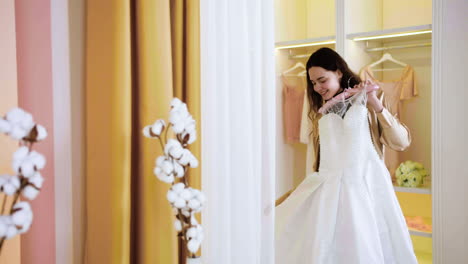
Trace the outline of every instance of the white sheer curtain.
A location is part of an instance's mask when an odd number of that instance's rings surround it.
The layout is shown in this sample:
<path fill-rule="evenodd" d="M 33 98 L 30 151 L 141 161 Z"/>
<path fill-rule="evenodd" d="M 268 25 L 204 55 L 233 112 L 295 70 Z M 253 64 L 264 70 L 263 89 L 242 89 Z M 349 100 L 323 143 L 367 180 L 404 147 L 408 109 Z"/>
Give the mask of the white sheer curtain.
<path fill-rule="evenodd" d="M 202 125 L 201 129 L 202 145 L 202 188 L 207 196 L 207 203 L 201 216 L 206 237 L 202 245 L 203 263 L 243 264 L 274 263 L 274 230 L 275 124 L 274 39 L 273 0 L 201 0 L 200 6 L 201 28 L 201 79 Z"/>

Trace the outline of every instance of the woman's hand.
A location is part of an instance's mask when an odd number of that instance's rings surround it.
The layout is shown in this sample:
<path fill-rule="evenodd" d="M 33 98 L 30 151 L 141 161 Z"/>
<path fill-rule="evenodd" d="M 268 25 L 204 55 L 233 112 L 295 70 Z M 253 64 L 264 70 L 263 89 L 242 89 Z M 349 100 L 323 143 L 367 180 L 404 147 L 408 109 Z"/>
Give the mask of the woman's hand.
<path fill-rule="evenodd" d="M 367 93 L 368 98 L 367 100 L 367 104 L 372 107 L 373 110 L 378 113 L 382 112 L 384 107 L 380 100 L 378 99 L 376 91 L 378 90 L 374 90 L 372 91 Z M 367 85 L 371 85 L 374 84 L 371 80 L 367 80 L 364 82 L 362 82 L 357 85 L 354 86 L 354 88 L 364 88 L 366 84 Z"/>

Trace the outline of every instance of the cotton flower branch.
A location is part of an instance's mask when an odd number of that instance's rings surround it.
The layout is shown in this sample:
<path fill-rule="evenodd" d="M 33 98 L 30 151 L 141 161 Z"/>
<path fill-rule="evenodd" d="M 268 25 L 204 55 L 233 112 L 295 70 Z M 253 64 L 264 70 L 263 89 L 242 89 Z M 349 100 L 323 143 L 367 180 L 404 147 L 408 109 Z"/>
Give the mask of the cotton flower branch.
<path fill-rule="evenodd" d="M 32 210 L 29 203 L 25 201 L 18 202 L 20 195 L 27 199 L 32 200 L 36 198 L 40 191 L 44 180 L 40 172 L 45 166 L 46 160 L 42 154 L 32 150 L 34 144 L 47 138 L 47 130 L 42 126 L 34 123 L 32 115 L 19 108 L 13 108 L 4 117 L 0 117 L 0 132 L 9 136 L 13 139 L 20 141 L 20 147 L 13 155 L 12 167 L 15 175 L 0 175 L 0 192 L 4 194 L 0 214 L 0 252 L 2 248 L 5 240 L 28 231 L 32 223 L 33 217 Z M 12 202 L 10 208 L 6 208 L 8 197 Z"/>
<path fill-rule="evenodd" d="M 171 102 L 171 107 L 168 126 L 163 119 L 156 120 L 152 125 L 145 126 L 143 129 L 143 135 L 148 138 L 154 139 L 158 139 L 164 154 L 155 160 L 155 165 L 153 172 L 159 180 L 172 185 L 168 191 L 166 196 L 174 210 L 176 217 L 174 224 L 174 228 L 178 232 L 178 236 L 186 243 L 186 247 L 193 257 L 198 250 L 203 239 L 203 231 L 201 226 L 197 221 L 194 214 L 200 212 L 205 201 L 205 195 L 200 191 L 188 186 L 188 169 L 198 167 L 199 163 L 197 159 L 187 147 L 195 141 L 197 137 L 195 121 L 188 111 L 187 105 L 175 97 Z M 171 128 L 175 135 L 175 139 L 167 139 L 168 129 Z M 164 132 L 164 139 L 162 135 Z"/>

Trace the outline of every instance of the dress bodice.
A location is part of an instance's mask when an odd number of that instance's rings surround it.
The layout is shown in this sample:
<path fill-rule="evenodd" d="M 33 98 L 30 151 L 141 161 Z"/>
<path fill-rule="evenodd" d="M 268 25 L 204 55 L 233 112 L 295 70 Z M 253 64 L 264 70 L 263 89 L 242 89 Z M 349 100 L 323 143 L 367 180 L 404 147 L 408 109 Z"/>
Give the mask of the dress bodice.
<path fill-rule="evenodd" d="M 367 111 L 365 93 L 353 96 L 346 101 L 341 102 L 331 109 L 319 121 L 320 147 L 320 170 L 328 170 L 348 168 L 352 167 L 357 164 L 361 164 L 361 160 L 365 159 L 372 146 L 368 124 L 367 115 Z"/>

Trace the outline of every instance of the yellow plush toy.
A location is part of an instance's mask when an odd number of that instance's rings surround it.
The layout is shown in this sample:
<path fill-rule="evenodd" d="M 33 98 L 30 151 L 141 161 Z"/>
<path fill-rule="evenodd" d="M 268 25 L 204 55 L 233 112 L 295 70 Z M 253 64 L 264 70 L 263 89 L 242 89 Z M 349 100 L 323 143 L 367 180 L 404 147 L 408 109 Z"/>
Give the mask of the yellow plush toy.
<path fill-rule="evenodd" d="M 418 187 L 423 185 L 425 177 L 429 176 L 428 175 L 427 171 L 421 163 L 409 160 L 400 164 L 395 173 L 398 185 L 404 187 Z"/>

